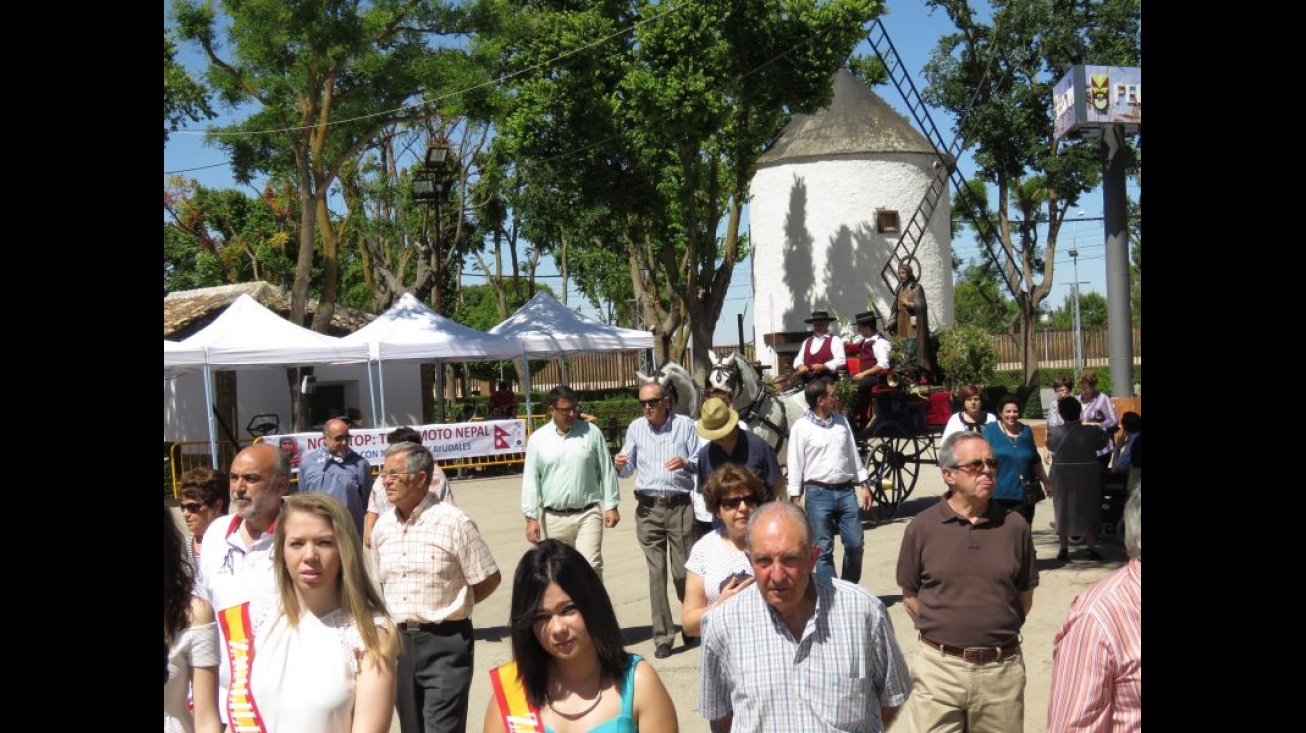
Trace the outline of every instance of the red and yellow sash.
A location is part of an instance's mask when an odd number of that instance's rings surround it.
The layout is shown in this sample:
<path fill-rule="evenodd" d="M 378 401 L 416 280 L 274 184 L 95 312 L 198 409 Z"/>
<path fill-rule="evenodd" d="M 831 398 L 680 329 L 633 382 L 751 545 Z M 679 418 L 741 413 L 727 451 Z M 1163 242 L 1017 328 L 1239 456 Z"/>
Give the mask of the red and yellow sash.
<path fill-rule="evenodd" d="M 491 681 L 505 729 L 509 733 L 544 733 L 545 729 L 540 717 L 538 709 L 529 702 L 517 671 L 516 663 L 511 661 L 489 670 Z"/>
<path fill-rule="evenodd" d="M 230 683 L 228 701 L 228 730 L 232 733 L 266 733 L 267 729 L 259 713 L 249 686 L 250 674 L 254 652 L 254 641 L 251 633 L 252 625 L 249 612 L 250 604 L 247 603 L 222 610 L 219 614 L 219 620 L 227 646 L 230 663 Z"/>

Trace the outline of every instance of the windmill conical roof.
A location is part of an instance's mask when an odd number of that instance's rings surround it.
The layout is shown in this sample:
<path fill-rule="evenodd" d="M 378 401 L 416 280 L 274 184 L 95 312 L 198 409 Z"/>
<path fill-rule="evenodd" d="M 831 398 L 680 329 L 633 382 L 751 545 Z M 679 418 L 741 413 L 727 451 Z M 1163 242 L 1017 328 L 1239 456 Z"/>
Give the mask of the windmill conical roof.
<path fill-rule="evenodd" d="M 757 160 L 760 167 L 802 158 L 889 153 L 936 153 L 933 145 L 904 118 L 847 69 L 841 68 L 833 74 L 833 96 L 830 105 L 811 114 L 798 114 L 774 142 Z"/>

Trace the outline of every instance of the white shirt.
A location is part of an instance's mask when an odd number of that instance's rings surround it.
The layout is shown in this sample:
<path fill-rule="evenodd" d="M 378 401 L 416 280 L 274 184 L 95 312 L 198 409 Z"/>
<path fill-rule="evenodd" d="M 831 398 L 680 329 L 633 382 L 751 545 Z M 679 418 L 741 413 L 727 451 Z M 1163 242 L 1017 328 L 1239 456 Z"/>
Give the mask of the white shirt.
<path fill-rule="evenodd" d="M 832 358 L 824 363 L 827 369 L 832 373 L 845 366 L 846 362 L 846 353 L 842 339 L 838 336 L 828 332 L 823 336 L 813 335 L 804 340 L 793 362 L 793 368 L 796 370 L 805 363 L 804 358 L 805 353 L 814 353 L 820 350 L 823 339 L 830 339 Z"/>
<path fill-rule="evenodd" d="M 788 492 L 792 498 L 802 494 L 803 482 L 813 480 L 828 483 L 841 483 L 851 480 L 862 482 L 868 481 L 868 473 L 859 460 L 851 428 L 844 416 L 836 413 L 827 420 L 820 420 L 810 410 L 791 427 L 787 452 L 787 470 Z"/>
<path fill-rule="evenodd" d="M 945 427 L 940 440 L 940 444 L 954 433 L 963 431 L 967 428 L 968 424 L 963 421 L 962 412 L 957 412 L 950 417 Z M 984 413 L 984 417 L 980 425 L 981 428 L 985 425 L 991 422 L 995 422 L 999 419 L 992 413 Z"/>

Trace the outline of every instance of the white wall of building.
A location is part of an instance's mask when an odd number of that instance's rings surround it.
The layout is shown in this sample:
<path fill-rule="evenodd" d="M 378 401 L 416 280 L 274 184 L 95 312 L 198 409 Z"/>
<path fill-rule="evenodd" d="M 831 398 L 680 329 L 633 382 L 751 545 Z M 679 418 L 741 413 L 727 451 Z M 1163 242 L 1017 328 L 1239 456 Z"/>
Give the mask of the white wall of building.
<path fill-rule="evenodd" d="M 862 158 L 846 156 L 785 162 L 759 169 L 752 181 L 749 218 L 755 300 L 754 326 L 758 361 L 772 365 L 771 375 L 778 373 L 775 352 L 764 343 L 765 333 L 809 330 L 804 321 L 814 309 L 830 310 L 846 321 L 867 308 L 869 296 L 883 317 L 891 314 L 892 294 L 879 275 L 895 248 L 899 234 L 877 234 L 875 222 L 876 209 L 897 209 L 904 230 L 927 191 L 936 157 L 918 154 L 879 154 Z M 922 266 L 921 280 L 926 292 L 932 329 L 954 323 L 949 217 L 950 197 L 946 195 L 939 204 L 916 254 Z"/>

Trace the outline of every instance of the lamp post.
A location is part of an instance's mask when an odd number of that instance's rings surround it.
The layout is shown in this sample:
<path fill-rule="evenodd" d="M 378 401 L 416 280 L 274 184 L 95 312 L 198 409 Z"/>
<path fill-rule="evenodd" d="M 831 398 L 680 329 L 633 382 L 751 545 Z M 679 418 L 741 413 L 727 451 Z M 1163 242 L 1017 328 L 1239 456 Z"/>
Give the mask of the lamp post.
<path fill-rule="evenodd" d="M 1068 253 L 1072 258 L 1074 278 L 1073 289 L 1073 298 L 1074 302 L 1073 317 L 1074 349 L 1074 366 L 1076 377 L 1083 372 L 1082 334 L 1081 325 L 1080 300 L 1077 266 L 1078 249 L 1071 248 Z"/>
<path fill-rule="evenodd" d="M 453 172 L 449 163 L 450 145 L 442 137 L 430 142 L 421 168 L 414 173 L 412 184 L 412 194 L 415 201 L 423 206 L 421 238 L 424 250 L 428 245 L 428 219 L 430 207 L 434 205 L 436 212 L 436 226 L 434 239 L 435 311 L 444 316 L 442 224 L 442 206 L 453 179 Z M 444 371 L 442 362 L 435 364 L 436 392 L 439 396 L 436 407 L 438 420 L 443 421 L 445 416 Z"/>

